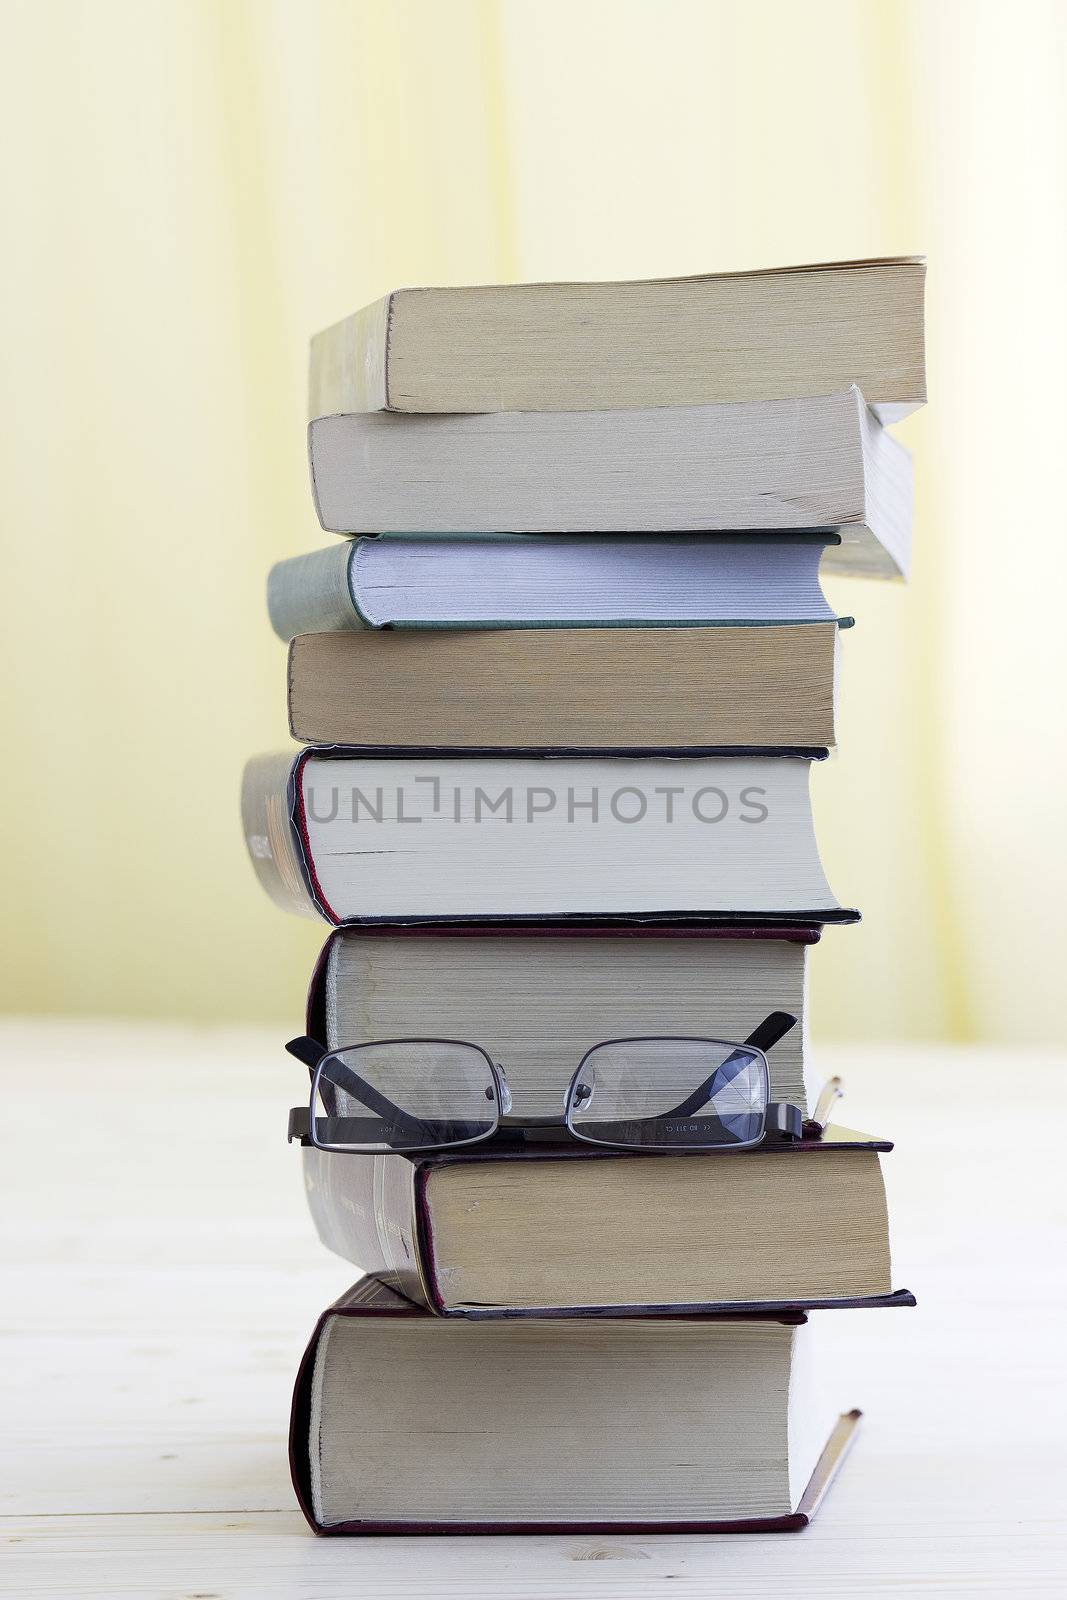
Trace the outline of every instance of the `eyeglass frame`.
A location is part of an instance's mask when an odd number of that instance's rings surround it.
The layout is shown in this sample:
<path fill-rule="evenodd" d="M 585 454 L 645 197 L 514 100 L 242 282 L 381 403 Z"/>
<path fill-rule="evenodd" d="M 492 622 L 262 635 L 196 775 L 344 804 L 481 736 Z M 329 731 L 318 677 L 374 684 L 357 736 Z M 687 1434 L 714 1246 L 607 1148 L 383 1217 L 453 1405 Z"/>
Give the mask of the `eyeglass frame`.
<path fill-rule="evenodd" d="M 687 1035 L 644 1035 L 598 1041 L 583 1054 L 571 1078 L 563 1101 L 563 1116 L 501 1121 L 511 1111 L 512 1099 L 504 1068 L 483 1047 L 471 1041 L 424 1036 L 372 1040 L 331 1049 L 306 1034 L 288 1041 L 284 1049 L 309 1068 L 312 1078 L 308 1105 L 290 1108 L 287 1139 L 332 1154 L 368 1155 L 459 1149 L 496 1140 L 504 1144 L 510 1135 L 525 1138 L 528 1133 L 563 1132 L 576 1142 L 609 1149 L 643 1151 L 647 1153 L 717 1152 L 750 1150 L 766 1143 L 770 1134 L 788 1143 L 821 1136 L 826 1124 L 804 1114 L 798 1106 L 770 1100 L 770 1073 L 766 1052 L 796 1025 L 797 1018 L 789 1012 L 773 1011 L 742 1041 Z M 593 1139 L 576 1130 L 572 1123 L 575 1093 L 588 1058 L 604 1046 L 651 1042 L 709 1044 L 744 1052 L 762 1063 L 767 1090 L 762 1129 L 754 1139 L 709 1144 L 645 1145 Z M 436 1141 L 378 1150 L 346 1148 L 321 1141 L 315 1123 L 325 1120 L 314 1115 L 313 1108 L 324 1063 L 329 1059 L 375 1045 L 444 1044 L 476 1051 L 487 1064 L 494 1089 L 494 1125 L 484 1132 L 462 1140 Z M 418 1121 L 360 1077 L 360 1085 L 392 1113 L 398 1112 L 409 1121 Z M 662 1115 L 683 1115 L 689 1096 L 680 1105 Z M 840 1094 L 839 1080 L 833 1080 L 835 1090 L 827 1106 Z M 694 1094 L 707 1090 L 714 1074 Z M 824 1091 L 818 1111 L 827 1097 Z M 369 1110 L 376 1110 L 365 1098 Z"/>

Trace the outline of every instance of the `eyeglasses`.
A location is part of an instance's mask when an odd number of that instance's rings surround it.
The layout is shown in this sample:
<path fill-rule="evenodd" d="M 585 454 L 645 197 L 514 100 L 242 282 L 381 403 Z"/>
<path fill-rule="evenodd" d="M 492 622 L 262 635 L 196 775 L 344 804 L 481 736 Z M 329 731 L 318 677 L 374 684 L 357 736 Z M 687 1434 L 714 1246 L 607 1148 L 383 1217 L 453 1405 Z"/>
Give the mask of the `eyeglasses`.
<path fill-rule="evenodd" d="M 587 1050 L 571 1079 L 560 1118 L 510 1119 L 512 1099 L 503 1067 L 478 1045 L 450 1039 L 420 1038 L 381 1040 L 332 1050 L 304 1035 L 284 1047 L 312 1071 L 310 1103 L 290 1111 L 288 1137 L 325 1151 L 360 1154 L 454 1148 L 498 1138 L 561 1137 L 620 1148 L 667 1150 L 750 1149 L 770 1137 L 792 1140 L 822 1132 L 797 1106 L 771 1101 L 766 1053 L 797 1023 L 791 1013 L 773 1012 L 742 1042 L 687 1036 L 638 1037 L 604 1041 Z"/>

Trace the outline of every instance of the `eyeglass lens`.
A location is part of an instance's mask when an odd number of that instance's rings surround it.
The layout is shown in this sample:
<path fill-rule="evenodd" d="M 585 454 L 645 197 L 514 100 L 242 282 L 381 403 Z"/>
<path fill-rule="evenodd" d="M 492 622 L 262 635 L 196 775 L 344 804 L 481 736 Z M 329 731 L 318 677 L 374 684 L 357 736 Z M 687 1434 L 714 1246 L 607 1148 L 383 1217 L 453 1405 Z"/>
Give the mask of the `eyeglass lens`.
<path fill-rule="evenodd" d="M 442 1040 L 374 1043 L 333 1052 L 321 1061 L 313 1081 L 311 1111 L 315 1142 L 330 1149 L 384 1152 L 469 1142 L 488 1136 L 497 1128 L 499 1109 L 495 1080 L 487 1057 L 474 1046 Z"/>
<path fill-rule="evenodd" d="M 674 1148 L 724 1146 L 751 1143 L 763 1134 L 769 1095 L 766 1063 L 761 1055 L 746 1048 L 713 1041 L 659 1038 L 604 1043 L 589 1052 L 575 1077 L 567 1110 L 567 1122 L 573 1133 L 587 1141 L 648 1148 Z"/>

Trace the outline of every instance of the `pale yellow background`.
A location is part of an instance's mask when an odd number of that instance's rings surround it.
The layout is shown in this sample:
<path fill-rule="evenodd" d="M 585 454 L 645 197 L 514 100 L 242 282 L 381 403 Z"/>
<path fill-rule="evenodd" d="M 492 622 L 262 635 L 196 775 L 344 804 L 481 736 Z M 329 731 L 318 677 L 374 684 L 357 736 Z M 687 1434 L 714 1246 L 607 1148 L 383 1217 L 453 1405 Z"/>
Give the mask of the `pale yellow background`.
<path fill-rule="evenodd" d="M 8 0 L 0 8 L 0 223 L 3 229 L 0 481 L 4 547 L 2 637 L 6 723 L 3 1006 L 19 1010 L 299 1021 L 303 987 L 324 930 L 278 914 L 257 891 L 240 842 L 236 795 L 244 755 L 284 740 L 284 651 L 268 629 L 261 590 L 271 560 L 322 543 L 308 495 L 304 447 L 305 348 L 309 333 L 399 283 L 668 274 L 923 250 L 929 254 L 930 408 L 902 430 L 919 458 L 915 578 L 910 589 L 839 583 L 833 597 L 859 621 L 845 642 L 840 756 L 815 776 L 823 853 L 839 896 L 865 910 L 863 927 L 829 933 L 815 959 L 814 1027 L 823 1036 L 1059 1037 L 1067 857 L 1065 842 L 1063 406 L 1067 280 L 1067 5 L 1026 0 L 712 2 L 699 0 Z"/>

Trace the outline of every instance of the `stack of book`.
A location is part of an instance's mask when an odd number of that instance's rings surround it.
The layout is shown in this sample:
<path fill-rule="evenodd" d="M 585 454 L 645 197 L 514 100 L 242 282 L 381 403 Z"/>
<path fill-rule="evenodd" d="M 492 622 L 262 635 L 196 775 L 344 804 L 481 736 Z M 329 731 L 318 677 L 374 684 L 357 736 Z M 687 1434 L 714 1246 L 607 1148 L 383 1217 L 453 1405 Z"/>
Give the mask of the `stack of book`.
<path fill-rule="evenodd" d="M 365 1274 L 319 1321 L 295 1385 L 290 1451 L 299 1501 L 316 1530 L 794 1529 L 808 1522 L 852 1439 L 859 1414 L 813 1366 L 811 1312 L 914 1303 L 892 1284 L 881 1141 L 836 1125 L 806 1053 L 805 963 L 825 924 L 857 919 L 835 899 L 820 864 L 808 798 L 809 769 L 832 748 L 841 617 L 826 603 L 820 571 L 905 576 L 911 535 L 911 458 L 886 426 L 925 400 L 921 260 L 899 259 L 654 282 L 399 290 L 312 341 L 309 452 L 314 499 L 323 529 L 350 537 L 275 566 L 267 586 L 271 622 L 289 646 L 287 705 L 298 752 L 251 761 L 242 803 L 249 852 L 264 888 L 282 906 L 334 924 L 311 983 L 305 1035 L 288 1046 L 305 1068 L 288 1131 L 302 1146 L 307 1199 L 322 1242 Z"/>

